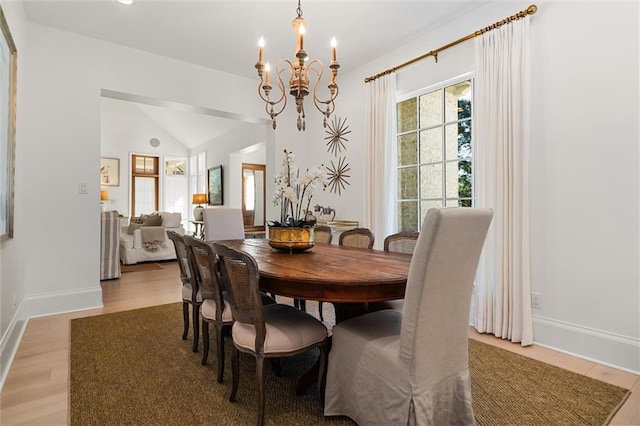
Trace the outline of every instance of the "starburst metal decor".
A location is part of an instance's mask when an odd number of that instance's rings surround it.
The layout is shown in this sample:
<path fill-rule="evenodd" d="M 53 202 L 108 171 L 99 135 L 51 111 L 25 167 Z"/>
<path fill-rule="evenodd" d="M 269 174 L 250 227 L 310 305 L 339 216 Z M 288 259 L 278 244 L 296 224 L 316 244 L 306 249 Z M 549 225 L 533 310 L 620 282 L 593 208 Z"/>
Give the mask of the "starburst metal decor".
<path fill-rule="evenodd" d="M 327 172 L 327 177 L 328 185 L 330 192 L 334 193 L 336 192 L 341 196 L 341 190 L 345 189 L 346 185 L 351 185 L 346 179 L 351 177 L 347 174 L 350 170 L 349 164 L 345 162 L 347 157 L 340 157 L 338 160 L 337 165 L 331 160 L 331 166 L 326 166 Z"/>
<path fill-rule="evenodd" d="M 351 133 L 346 124 L 346 118 L 344 119 L 338 117 L 334 117 L 332 121 L 328 125 L 328 130 L 324 131 L 329 135 L 325 137 L 327 147 L 329 152 L 333 153 L 335 157 L 345 149 L 346 149 L 344 143 L 349 140 L 344 136 Z"/>

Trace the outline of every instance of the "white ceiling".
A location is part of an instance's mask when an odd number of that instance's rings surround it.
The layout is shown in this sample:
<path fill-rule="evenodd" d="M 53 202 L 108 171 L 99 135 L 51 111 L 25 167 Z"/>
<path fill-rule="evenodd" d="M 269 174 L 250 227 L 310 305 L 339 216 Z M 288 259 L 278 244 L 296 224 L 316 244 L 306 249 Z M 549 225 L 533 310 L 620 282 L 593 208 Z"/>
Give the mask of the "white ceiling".
<path fill-rule="evenodd" d="M 37 1 L 25 0 L 24 5 L 26 17 L 30 21 L 227 72 L 258 80 L 254 66 L 257 59 L 257 42 L 261 35 L 265 37 L 265 59 L 274 62 L 279 58 L 293 56 L 295 41 L 290 22 L 296 15 L 297 1 L 169 0 L 160 1 L 134 0 L 134 5 L 126 6 L 115 0 Z M 372 60 L 409 39 L 433 29 L 462 14 L 467 13 L 486 2 L 478 0 L 454 1 L 387 1 L 381 2 L 304 0 L 301 5 L 307 28 L 305 47 L 311 58 L 327 62 L 330 54 L 329 40 L 335 35 L 338 43 L 338 58 L 342 74 Z M 230 120 L 197 113 L 205 117 L 190 117 L 188 112 L 171 114 L 167 111 L 161 112 L 159 107 L 144 107 L 145 112 L 169 132 L 191 148 L 197 145 L 195 141 L 210 140 L 218 128 Z"/>

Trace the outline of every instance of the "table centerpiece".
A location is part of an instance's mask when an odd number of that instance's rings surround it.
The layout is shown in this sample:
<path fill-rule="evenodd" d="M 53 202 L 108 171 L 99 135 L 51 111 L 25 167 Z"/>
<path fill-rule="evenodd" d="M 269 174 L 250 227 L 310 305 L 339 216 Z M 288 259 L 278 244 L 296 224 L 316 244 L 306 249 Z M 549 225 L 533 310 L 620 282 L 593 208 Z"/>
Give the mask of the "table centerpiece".
<path fill-rule="evenodd" d="M 301 175 L 300 171 L 295 162 L 295 158 L 292 152 L 285 149 L 281 171 L 275 176 L 276 189 L 273 200 L 275 206 L 280 205 L 280 221 L 268 221 L 269 229 L 268 237 L 270 247 L 291 252 L 308 250 L 314 246 L 314 230 L 316 221 L 309 209 L 315 190 L 320 186 L 324 189 L 326 185 L 326 179 L 320 165 L 308 169 Z"/>

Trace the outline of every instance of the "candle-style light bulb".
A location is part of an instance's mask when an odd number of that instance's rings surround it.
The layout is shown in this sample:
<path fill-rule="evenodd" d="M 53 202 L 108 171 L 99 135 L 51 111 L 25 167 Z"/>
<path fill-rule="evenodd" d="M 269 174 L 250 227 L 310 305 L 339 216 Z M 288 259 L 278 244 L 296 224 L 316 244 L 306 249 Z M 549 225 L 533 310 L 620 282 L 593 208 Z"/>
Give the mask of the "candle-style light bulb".
<path fill-rule="evenodd" d="M 267 62 L 265 65 L 265 81 L 264 85 L 268 86 L 269 84 L 270 68 L 270 64 Z"/>
<path fill-rule="evenodd" d="M 335 36 L 334 36 L 331 41 L 331 53 L 332 61 L 336 61 L 336 50 L 337 42 Z"/>
<path fill-rule="evenodd" d="M 259 57 L 258 62 L 262 62 L 263 60 L 263 53 L 265 42 L 263 37 L 261 36 L 258 43 L 259 47 Z"/>
<path fill-rule="evenodd" d="M 306 29 L 304 24 L 301 24 L 299 28 L 299 49 L 302 50 L 304 49 L 304 36 L 306 32 Z"/>

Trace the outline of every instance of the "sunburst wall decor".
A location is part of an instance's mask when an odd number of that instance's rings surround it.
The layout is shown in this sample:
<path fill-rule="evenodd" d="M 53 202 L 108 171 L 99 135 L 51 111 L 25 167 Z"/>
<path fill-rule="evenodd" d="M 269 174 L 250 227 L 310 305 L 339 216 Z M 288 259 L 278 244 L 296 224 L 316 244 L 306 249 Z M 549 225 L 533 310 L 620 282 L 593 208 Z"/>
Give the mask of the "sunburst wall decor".
<path fill-rule="evenodd" d="M 336 157 L 338 153 L 341 153 L 343 149 L 346 149 L 344 143 L 349 140 L 344 136 L 351 133 L 346 124 L 346 118 L 342 119 L 334 116 L 332 121 L 328 125 L 328 130 L 324 131 L 329 135 L 325 137 L 328 152 L 332 152 Z"/>
<path fill-rule="evenodd" d="M 350 185 L 346 178 L 350 178 L 350 175 L 346 174 L 350 169 L 349 165 L 346 161 L 346 157 L 340 157 L 336 165 L 332 160 L 331 165 L 326 167 L 327 170 L 328 186 L 331 192 L 334 193 L 337 191 L 340 196 L 341 194 L 341 190 L 345 189 L 346 185 Z"/>

